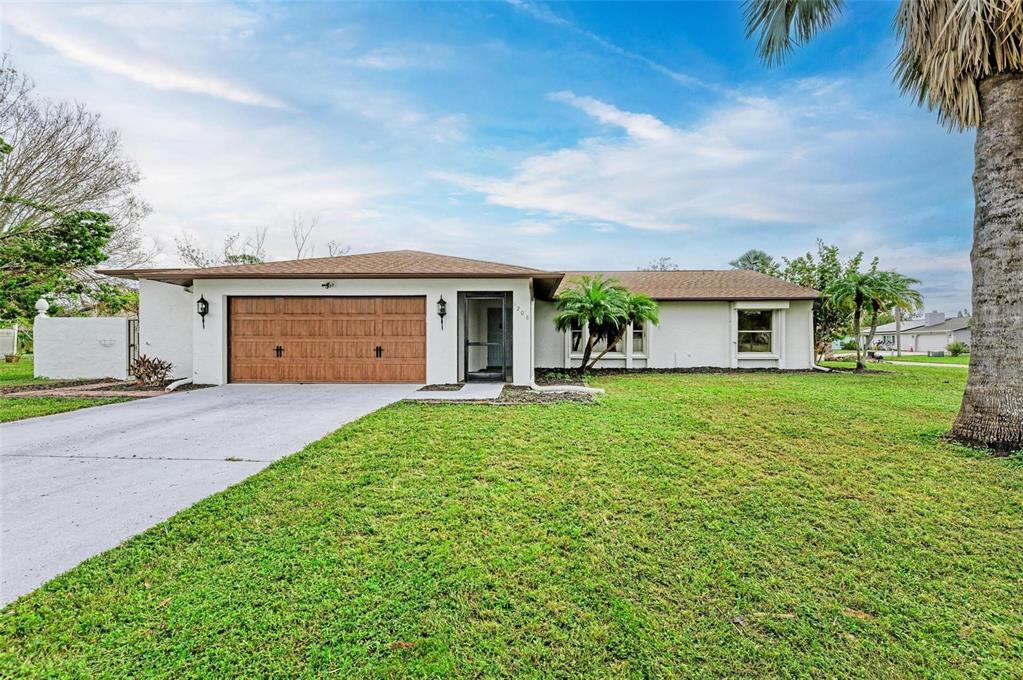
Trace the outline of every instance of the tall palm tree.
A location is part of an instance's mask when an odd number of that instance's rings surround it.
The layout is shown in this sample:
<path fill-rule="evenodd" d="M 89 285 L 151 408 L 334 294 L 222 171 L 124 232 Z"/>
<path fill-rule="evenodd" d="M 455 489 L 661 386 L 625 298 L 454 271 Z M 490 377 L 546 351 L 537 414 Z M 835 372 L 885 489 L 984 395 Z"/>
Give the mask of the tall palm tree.
<path fill-rule="evenodd" d="M 754 271 L 773 276 L 778 276 L 780 272 L 780 266 L 774 258 L 764 251 L 757 249 L 750 249 L 734 260 L 730 261 L 729 264 L 732 268 Z"/>
<path fill-rule="evenodd" d="M 900 274 L 896 272 L 888 272 L 882 271 L 875 274 L 876 282 L 874 286 L 875 292 L 869 301 L 871 316 L 869 324 L 870 329 L 864 341 L 864 346 L 869 347 L 875 335 L 878 323 L 879 315 L 887 313 L 894 313 L 896 308 L 915 311 L 923 307 L 923 297 L 913 286 L 918 285 L 920 281 Z"/>
<path fill-rule="evenodd" d="M 557 313 L 554 318 L 555 327 L 560 331 L 570 330 L 574 326 L 588 329 L 588 338 L 584 349 L 581 366 L 585 370 L 588 366 L 594 345 L 601 340 L 605 340 L 619 328 L 628 323 L 627 293 L 617 280 L 598 275 L 592 277 L 584 276 L 560 293 L 556 301 Z"/>
<path fill-rule="evenodd" d="M 606 354 L 621 341 L 630 326 L 634 328 L 643 325 L 648 322 L 659 325 L 659 309 L 657 303 L 647 295 L 640 293 L 633 293 L 629 291 L 622 291 L 623 301 L 626 312 L 626 323 L 622 324 L 616 329 L 609 332 L 609 339 L 603 351 L 591 361 L 589 365 L 583 364 L 586 368 L 591 368 Z"/>
<path fill-rule="evenodd" d="M 949 128 L 976 128 L 974 186 L 976 203 L 972 252 L 974 324 L 969 379 L 951 437 L 1004 450 L 1023 448 L 1023 342 L 1020 330 L 1023 325 L 1023 12 L 1020 0 L 900 0 L 894 27 L 902 42 L 894 72 L 902 90 L 938 112 L 939 120 Z M 842 0 L 746 0 L 747 35 L 758 35 L 758 52 L 767 63 L 781 62 L 794 46 L 804 42 L 830 26 L 844 7 Z"/>
<path fill-rule="evenodd" d="M 866 272 L 852 271 L 842 278 L 834 280 L 822 293 L 835 307 L 852 308 L 853 324 L 853 336 L 856 342 L 856 371 L 862 371 L 866 369 L 863 344 L 861 337 L 863 314 L 873 308 L 873 301 L 884 295 L 884 281 L 875 267 Z"/>

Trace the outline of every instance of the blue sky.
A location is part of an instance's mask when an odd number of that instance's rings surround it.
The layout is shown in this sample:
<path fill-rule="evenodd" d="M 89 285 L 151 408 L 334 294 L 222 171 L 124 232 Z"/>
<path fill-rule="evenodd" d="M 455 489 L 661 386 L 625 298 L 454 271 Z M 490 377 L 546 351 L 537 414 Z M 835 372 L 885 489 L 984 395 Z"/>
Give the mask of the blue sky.
<path fill-rule="evenodd" d="M 228 233 L 269 228 L 268 249 L 274 259 L 293 257 L 290 229 L 293 216 L 316 217 L 316 255 L 325 255 L 329 239 L 349 244 L 354 252 L 414 248 L 535 266 L 568 269 L 633 269 L 663 255 L 685 268 L 719 268 L 751 246 L 792 257 L 815 247 L 816 238 L 881 257 L 881 265 L 920 278 L 928 307 L 951 312 L 969 306 L 972 133 L 948 133 L 891 84 L 890 65 L 897 46 L 890 27 L 895 3 L 856 2 L 833 30 L 799 51 L 781 68 L 764 68 L 743 34 L 741 5 L 730 3 L 542 3 L 519 0 L 482 3 L 7 4 L 0 6 L 0 42 L 46 97 L 79 99 L 121 131 L 125 147 L 144 175 L 141 192 L 154 208 L 143 229 L 161 249 L 157 265 L 175 265 L 174 237 L 186 234 L 212 248 Z"/>

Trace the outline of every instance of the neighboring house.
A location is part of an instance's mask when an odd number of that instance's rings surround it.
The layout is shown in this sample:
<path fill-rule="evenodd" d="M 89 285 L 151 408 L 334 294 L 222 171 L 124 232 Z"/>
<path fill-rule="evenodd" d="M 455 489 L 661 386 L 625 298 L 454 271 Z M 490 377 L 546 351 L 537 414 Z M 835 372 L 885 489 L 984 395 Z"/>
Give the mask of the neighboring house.
<path fill-rule="evenodd" d="M 969 346 L 971 342 L 971 316 L 961 316 L 946 318 L 945 314 L 940 312 L 926 313 L 923 319 L 908 319 L 901 322 L 901 349 L 905 351 L 918 352 L 938 351 L 943 350 L 953 341 L 960 341 Z M 896 346 L 896 323 L 878 325 L 873 342 L 873 346 L 893 350 Z M 869 332 L 868 328 L 862 331 L 864 341 Z"/>
<path fill-rule="evenodd" d="M 561 368 L 578 365 L 587 331 L 558 332 L 553 325 L 555 295 L 583 272 L 556 272 L 413 251 L 393 251 L 355 255 L 195 269 L 104 270 L 110 276 L 138 279 L 140 290 L 139 340 L 140 352 L 173 362 L 175 376 L 192 378 L 196 383 L 259 382 L 379 382 L 442 383 L 490 379 L 530 385 L 535 367 Z M 732 271 L 602 272 L 634 291 L 648 294 L 659 301 L 661 325 L 630 329 L 621 345 L 602 360 L 600 366 L 638 368 L 706 367 L 804 369 L 813 366 L 812 303 L 818 292 L 754 272 Z"/>

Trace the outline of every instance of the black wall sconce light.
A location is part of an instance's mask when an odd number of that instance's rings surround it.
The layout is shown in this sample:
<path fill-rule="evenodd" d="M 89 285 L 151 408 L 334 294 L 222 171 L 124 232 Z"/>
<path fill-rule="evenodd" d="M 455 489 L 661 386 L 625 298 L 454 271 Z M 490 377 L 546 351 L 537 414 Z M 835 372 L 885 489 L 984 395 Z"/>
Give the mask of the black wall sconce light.
<path fill-rule="evenodd" d="M 447 304 L 442 295 L 437 304 L 437 313 L 440 318 L 441 327 L 443 330 L 444 322 L 444 318 L 447 313 Z"/>
<path fill-rule="evenodd" d="M 201 317 L 202 321 L 202 327 L 205 328 L 205 317 L 209 312 L 209 302 L 204 299 L 201 295 L 197 303 L 197 314 Z"/>

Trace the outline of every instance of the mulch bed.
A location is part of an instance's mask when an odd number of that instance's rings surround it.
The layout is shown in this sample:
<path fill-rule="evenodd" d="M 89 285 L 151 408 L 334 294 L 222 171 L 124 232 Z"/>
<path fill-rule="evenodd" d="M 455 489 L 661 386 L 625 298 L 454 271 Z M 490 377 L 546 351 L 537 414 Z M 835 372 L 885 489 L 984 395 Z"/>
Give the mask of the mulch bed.
<path fill-rule="evenodd" d="M 577 369 L 553 369 L 537 368 L 534 373 L 534 380 L 537 385 L 545 386 L 556 385 L 566 385 L 585 386 L 586 384 L 582 373 Z"/>
<path fill-rule="evenodd" d="M 458 391 L 462 389 L 463 385 L 459 383 L 453 384 L 435 384 L 427 385 L 419 389 L 418 391 Z"/>
<path fill-rule="evenodd" d="M 540 392 L 527 387 L 506 385 L 498 399 L 488 403 L 503 405 L 508 404 L 545 404 L 565 402 L 592 403 L 596 401 L 594 394 L 575 392 Z M 566 384 L 562 382 L 556 384 Z"/>
<path fill-rule="evenodd" d="M 81 386 L 91 386 L 104 387 L 115 383 L 108 380 L 84 379 L 82 380 L 69 380 L 51 381 L 40 383 L 36 383 L 0 388 L 0 395 L 10 395 L 23 392 L 29 392 L 43 390 L 51 390 L 69 388 L 75 388 Z"/>
<path fill-rule="evenodd" d="M 132 381 L 92 381 L 70 381 L 45 385 L 33 385 L 28 389 L 10 388 L 2 394 L 15 397 L 42 397 L 93 398 L 116 397 L 123 398 L 147 398 L 168 394 L 164 388 L 174 381 L 168 381 L 155 385 L 142 385 Z M 174 391 L 187 391 L 211 387 L 211 385 L 199 384 L 189 384 L 179 387 Z"/>

